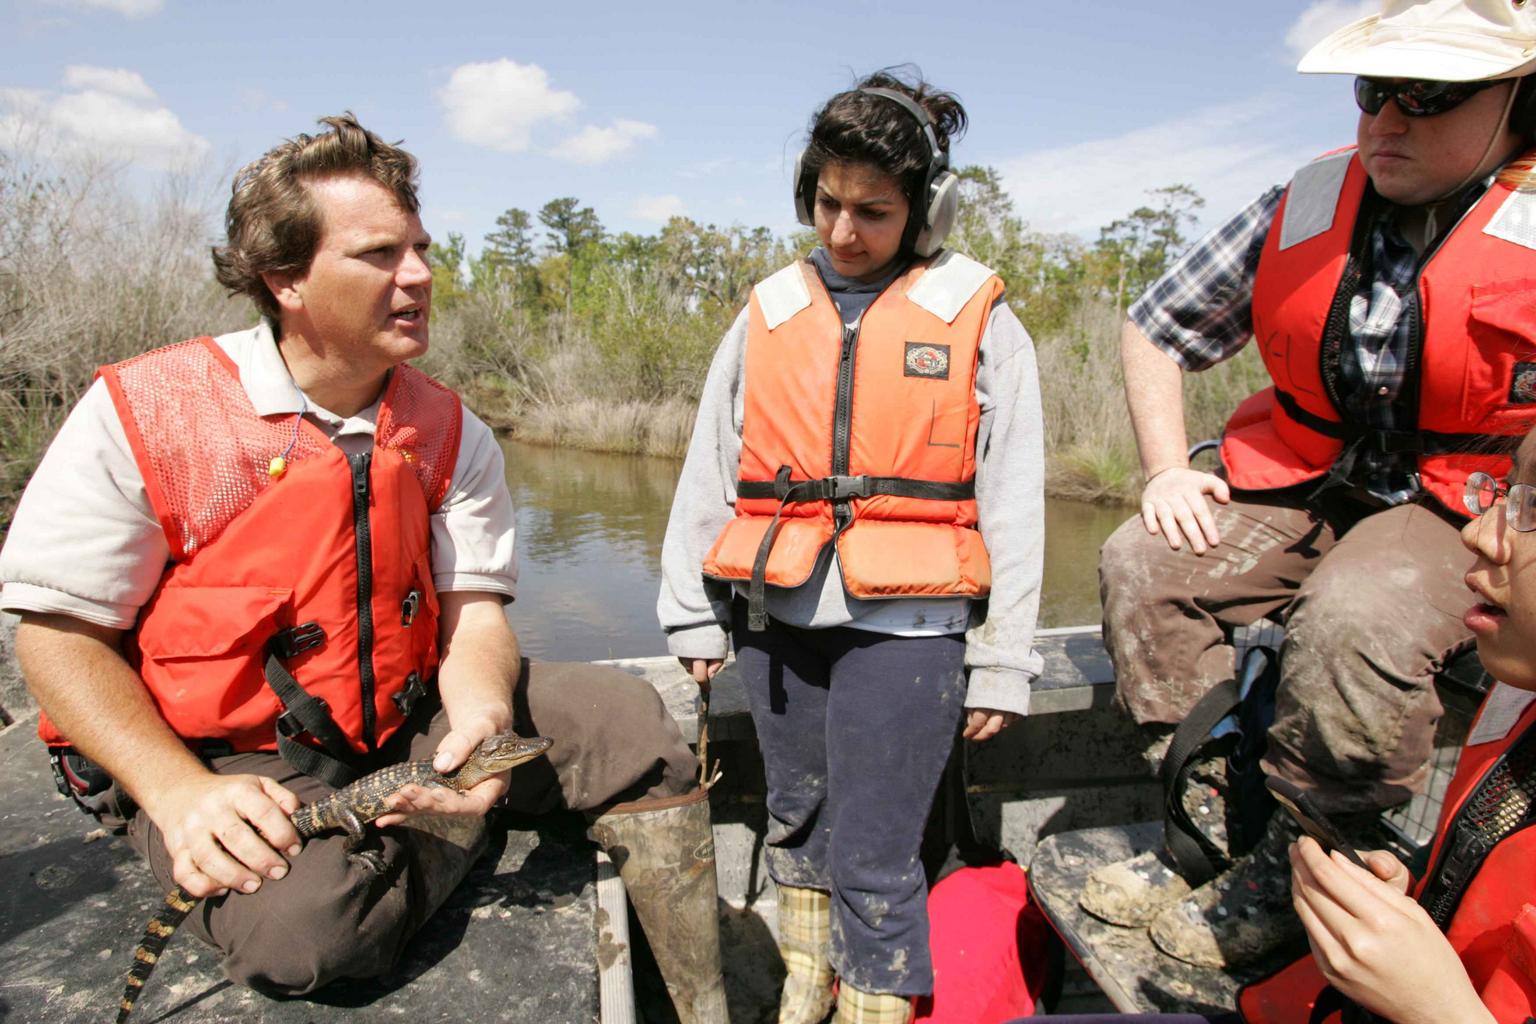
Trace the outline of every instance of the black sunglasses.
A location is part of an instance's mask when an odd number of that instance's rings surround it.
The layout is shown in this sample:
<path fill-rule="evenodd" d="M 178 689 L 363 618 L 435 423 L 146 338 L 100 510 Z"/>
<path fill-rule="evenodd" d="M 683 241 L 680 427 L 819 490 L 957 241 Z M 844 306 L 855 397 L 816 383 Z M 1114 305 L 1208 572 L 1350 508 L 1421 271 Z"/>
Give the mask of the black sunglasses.
<path fill-rule="evenodd" d="M 1453 82 L 1426 80 L 1406 80 L 1392 81 L 1358 76 L 1354 83 L 1355 99 L 1360 111 L 1373 116 L 1379 113 L 1390 98 L 1401 112 L 1408 117 L 1427 117 L 1447 112 L 1477 93 L 1495 84 L 1499 80 L 1489 80 L 1469 82 Z"/>

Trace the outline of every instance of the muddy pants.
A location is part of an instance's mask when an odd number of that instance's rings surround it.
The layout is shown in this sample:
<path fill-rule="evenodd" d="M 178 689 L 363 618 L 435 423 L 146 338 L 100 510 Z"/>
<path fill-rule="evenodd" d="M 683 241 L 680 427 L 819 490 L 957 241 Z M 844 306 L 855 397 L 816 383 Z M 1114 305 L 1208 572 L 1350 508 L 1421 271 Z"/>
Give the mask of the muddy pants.
<path fill-rule="evenodd" d="M 1441 706 L 1431 680 L 1448 658 L 1472 641 L 1461 620 L 1471 600 L 1462 579 L 1473 558 L 1459 543 L 1458 527 L 1427 507 L 1408 505 L 1364 513 L 1335 501 L 1319 513 L 1302 500 L 1307 487 L 1284 492 L 1235 494 L 1231 504 L 1213 506 L 1222 543 L 1202 556 L 1170 549 L 1162 536 L 1148 534 L 1138 515 L 1120 527 L 1102 547 L 1100 569 L 1105 643 L 1116 670 L 1118 698 L 1139 723 L 1178 723 L 1209 686 L 1234 675 L 1231 630 L 1269 616 L 1285 624 L 1276 712 L 1264 768 L 1314 791 L 1322 808 L 1335 812 L 1373 810 L 1400 804 L 1422 788 Z"/>
<path fill-rule="evenodd" d="M 484 821 L 439 816 L 372 833 L 385 865 L 383 873 L 346 858 L 341 832 L 308 839 L 283 880 L 265 882 L 257 892 L 204 900 L 183 925 L 225 953 L 224 968 L 231 979 L 271 995 L 300 995 L 335 979 L 376 977 L 391 970 L 409 938 L 444 901 L 469 870 L 486 843 Z M 546 756 L 512 769 L 507 801 L 513 810 L 532 814 L 562 807 L 595 812 L 616 801 L 678 795 L 696 787 L 696 761 L 652 686 L 619 670 L 582 663 L 527 663 L 515 691 L 516 731 L 524 735 L 545 735 L 556 741 Z M 276 779 L 308 803 L 331 791 L 330 786 L 295 771 L 274 753 L 245 753 L 212 759 L 212 770 L 222 774 L 258 774 Z M 172 866 L 159 830 L 141 810 L 127 820 L 128 838 L 164 889 L 173 888 Z M 429 722 L 391 738 L 384 761 L 430 758 L 449 725 L 441 710 Z"/>
<path fill-rule="evenodd" d="M 932 967 L 928 943 L 927 884 L 919 855 L 923 829 L 959 723 L 965 692 L 962 635 L 904 638 L 848 628 L 806 630 L 771 621 L 766 632 L 747 631 L 744 601 L 736 601 L 733 640 L 766 768 L 768 824 L 766 857 L 770 874 L 777 883 L 831 893 L 830 961 L 840 978 L 864 991 L 918 996 L 932 991 Z"/>

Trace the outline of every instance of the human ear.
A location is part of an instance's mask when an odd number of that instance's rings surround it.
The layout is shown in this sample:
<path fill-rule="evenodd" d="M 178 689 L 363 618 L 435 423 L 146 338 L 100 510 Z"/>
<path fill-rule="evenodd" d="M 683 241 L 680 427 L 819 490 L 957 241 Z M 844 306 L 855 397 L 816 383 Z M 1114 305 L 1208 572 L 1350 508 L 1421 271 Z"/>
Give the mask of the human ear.
<path fill-rule="evenodd" d="M 292 271 L 268 271 L 261 274 L 262 279 L 281 309 L 288 312 L 295 312 L 303 308 L 302 276 Z"/>

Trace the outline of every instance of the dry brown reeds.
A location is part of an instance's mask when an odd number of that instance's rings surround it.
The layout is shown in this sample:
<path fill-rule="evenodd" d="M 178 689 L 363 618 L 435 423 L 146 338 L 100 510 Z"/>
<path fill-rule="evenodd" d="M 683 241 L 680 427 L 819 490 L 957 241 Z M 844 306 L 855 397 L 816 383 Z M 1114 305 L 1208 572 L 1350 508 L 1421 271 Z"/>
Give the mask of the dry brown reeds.
<path fill-rule="evenodd" d="M 248 304 L 227 301 L 212 280 L 206 248 L 210 234 L 208 197 L 198 189 L 205 176 L 185 175 L 166 178 L 149 199 L 131 194 L 122 169 L 96 163 L 32 161 L 21 155 L 0 153 L 0 524 L 7 526 L 23 486 L 70 408 L 89 385 L 97 367 L 169 342 L 230 329 L 251 321 Z"/>
<path fill-rule="evenodd" d="M 1088 298 L 1077 306 L 1063 331 L 1036 340 L 1046 439 L 1048 493 L 1075 500 L 1132 503 L 1139 497 L 1142 481 L 1138 455 L 1124 398 L 1118 343 L 1124 318 L 1111 299 Z M 1269 382 L 1261 362 L 1251 346 L 1230 361 L 1184 379 L 1185 420 L 1191 442 L 1219 436 L 1227 418 L 1240 401 Z"/>

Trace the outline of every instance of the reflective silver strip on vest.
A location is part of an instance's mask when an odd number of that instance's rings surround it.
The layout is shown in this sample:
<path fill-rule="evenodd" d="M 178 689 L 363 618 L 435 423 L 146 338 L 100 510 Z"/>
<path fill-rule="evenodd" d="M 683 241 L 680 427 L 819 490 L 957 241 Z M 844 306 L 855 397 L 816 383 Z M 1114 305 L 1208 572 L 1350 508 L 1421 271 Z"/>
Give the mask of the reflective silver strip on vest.
<path fill-rule="evenodd" d="M 955 250 L 946 250 L 927 268 L 907 295 L 907 299 L 948 323 L 952 323 L 970 299 L 995 275 L 991 269 Z"/>
<path fill-rule="evenodd" d="M 754 287 L 754 293 L 764 317 L 768 329 L 773 330 L 812 303 L 801 264 L 797 262 L 778 271 Z"/>
<path fill-rule="evenodd" d="M 1351 150 L 1318 159 L 1298 170 L 1292 180 L 1287 194 L 1279 245 L 1282 251 L 1322 234 L 1333 226 L 1347 170 L 1355 151 Z"/>
<path fill-rule="evenodd" d="M 1519 191 L 1511 193 L 1501 205 L 1484 229 L 1484 233 L 1536 251 L 1536 194 Z"/>

